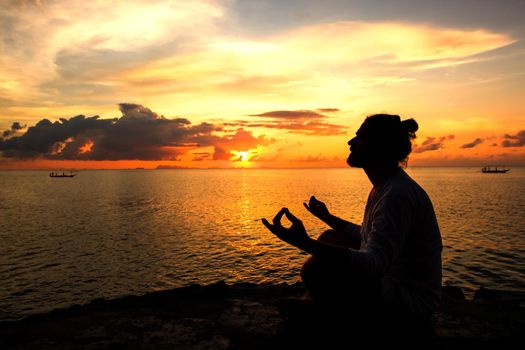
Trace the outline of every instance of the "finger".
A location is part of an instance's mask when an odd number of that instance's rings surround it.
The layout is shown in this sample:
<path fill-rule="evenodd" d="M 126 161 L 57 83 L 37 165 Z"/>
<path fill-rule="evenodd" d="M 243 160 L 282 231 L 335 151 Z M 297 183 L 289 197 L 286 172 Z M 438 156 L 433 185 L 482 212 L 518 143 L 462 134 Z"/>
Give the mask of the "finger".
<path fill-rule="evenodd" d="M 307 203 L 305 203 L 307 202 L 303 203 L 304 207 L 310 212 L 311 212 L 311 209 Z"/>
<path fill-rule="evenodd" d="M 276 215 L 273 219 L 273 224 L 276 226 L 282 226 L 281 223 L 281 219 L 283 215 L 287 209 L 286 208 L 282 208 Z"/>
<path fill-rule="evenodd" d="M 313 195 L 309 203 L 310 207 L 314 207 L 313 208 L 317 207 L 322 203 L 316 198 Z"/>
<path fill-rule="evenodd" d="M 301 222 L 301 220 L 300 220 L 292 214 L 291 213 L 288 209 L 286 209 L 285 214 L 288 219 L 294 224 L 302 223 Z"/>
<path fill-rule="evenodd" d="M 280 233 L 279 227 L 277 227 L 271 224 L 265 219 L 263 217 L 262 221 L 263 223 L 267 228 L 267 229 L 275 235 L 279 237 L 281 232 Z"/>
<path fill-rule="evenodd" d="M 262 221 L 263 223 L 270 231 L 271 232 L 280 239 L 282 240 L 282 232 L 276 227 L 270 224 L 267 220 L 263 218 Z"/>
<path fill-rule="evenodd" d="M 269 230 L 273 232 L 273 226 L 264 218 L 262 218 L 262 222 Z"/>

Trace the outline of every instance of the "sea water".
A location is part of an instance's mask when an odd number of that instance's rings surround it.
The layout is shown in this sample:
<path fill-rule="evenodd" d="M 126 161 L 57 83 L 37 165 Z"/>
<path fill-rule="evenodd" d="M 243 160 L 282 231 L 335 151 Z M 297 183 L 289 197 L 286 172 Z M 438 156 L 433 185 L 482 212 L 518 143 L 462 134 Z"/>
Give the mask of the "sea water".
<path fill-rule="evenodd" d="M 316 237 L 328 227 L 306 211 L 302 203 L 312 195 L 325 202 L 332 213 L 360 224 L 371 185 L 361 169 L 336 169 L 252 169 L 116 170 L 80 171 L 75 178 L 50 178 L 47 171 L 0 171 L 0 320 L 17 319 L 26 315 L 88 302 L 96 298 L 109 298 L 177 287 L 196 283 L 205 284 L 223 280 L 229 283 L 241 281 L 278 283 L 299 281 L 299 270 L 307 255 L 278 240 L 260 222 L 263 217 L 271 219 L 281 207 L 286 206 L 303 221 L 310 235 Z M 477 168 L 408 168 L 407 172 L 427 191 L 434 204 L 443 239 L 443 281 L 471 292 L 480 287 L 523 291 L 525 287 L 525 168 L 513 168 L 508 174 L 484 174 Z"/>

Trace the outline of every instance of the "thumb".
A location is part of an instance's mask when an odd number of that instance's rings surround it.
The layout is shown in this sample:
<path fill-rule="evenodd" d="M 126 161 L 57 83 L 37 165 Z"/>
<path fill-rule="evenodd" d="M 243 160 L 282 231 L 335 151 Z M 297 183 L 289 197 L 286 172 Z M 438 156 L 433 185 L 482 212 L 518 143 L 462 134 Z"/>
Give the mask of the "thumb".
<path fill-rule="evenodd" d="M 305 201 L 303 204 L 306 209 L 310 212 L 311 212 L 311 208 L 309 206 Z"/>
<path fill-rule="evenodd" d="M 301 221 L 288 210 L 285 211 L 285 215 L 293 224 L 297 224 L 301 222 Z"/>
<path fill-rule="evenodd" d="M 267 228 L 268 229 L 273 232 L 273 226 L 264 218 L 262 218 L 261 222 L 262 220 L 262 222 Z"/>

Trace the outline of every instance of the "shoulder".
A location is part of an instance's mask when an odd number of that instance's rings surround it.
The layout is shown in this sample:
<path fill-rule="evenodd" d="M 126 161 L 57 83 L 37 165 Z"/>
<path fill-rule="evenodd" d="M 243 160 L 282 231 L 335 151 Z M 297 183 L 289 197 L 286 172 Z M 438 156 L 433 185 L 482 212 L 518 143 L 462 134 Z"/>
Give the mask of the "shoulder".
<path fill-rule="evenodd" d="M 425 190 L 402 169 L 399 169 L 388 181 L 385 187 L 384 194 L 384 199 L 391 203 L 400 203 L 398 202 L 410 203 L 420 205 L 424 202 L 430 201 L 430 200 Z"/>
<path fill-rule="evenodd" d="M 423 188 L 408 174 L 402 169 L 401 169 L 392 176 L 391 182 L 393 189 L 401 193 L 413 191 L 421 192 L 425 192 Z"/>
<path fill-rule="evenodd" d="M 415 190 L 417 190 L 421 187 L 402 169 L 399 169 L 388 179 L 384 185 L 383 192 L 385 196 L 399 196 L 403 197 Z"/>

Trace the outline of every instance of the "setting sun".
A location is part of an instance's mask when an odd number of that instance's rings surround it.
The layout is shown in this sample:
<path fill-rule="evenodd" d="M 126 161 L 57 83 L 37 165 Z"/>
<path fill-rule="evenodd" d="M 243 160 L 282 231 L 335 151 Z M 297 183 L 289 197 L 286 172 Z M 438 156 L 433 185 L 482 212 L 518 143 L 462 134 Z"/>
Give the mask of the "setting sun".
<path fill-rule="evenodd" d="M 232 150 L 231 152 L 232 156 L 231 160 L 236 161 L 244 162 L 248 162 L 250 158 L 251 154 L 250 150 L 246 151 L 238 151 Z"/>
<path fill-rule="evenodd" d="M 248 156 L 249 152 L 247 151 L 243 152 L 239 152 L 240 160 L 241 161 L 243 162 L 248 161 Z"/>

